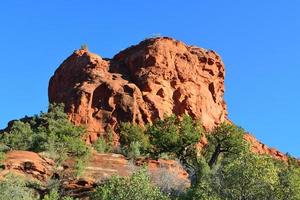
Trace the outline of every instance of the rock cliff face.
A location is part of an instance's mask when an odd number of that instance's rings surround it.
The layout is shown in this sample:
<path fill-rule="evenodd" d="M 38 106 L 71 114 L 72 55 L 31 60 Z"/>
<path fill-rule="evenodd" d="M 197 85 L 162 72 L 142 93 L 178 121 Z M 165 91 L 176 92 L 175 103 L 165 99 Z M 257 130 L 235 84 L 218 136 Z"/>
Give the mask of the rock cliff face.
<path fill-rule="evenodd" d="M 199 119 L 207 130 L 224 121 L 228 121 L 226 104 L 223 97 L 224 93 L 224 86 L 225 70 L 224 65 L 219 55 L 213 51 L 193 46 L 189 46 L 172 38 L 160 37 L 145 40 L 120 52 L 111 59 L 105 59 L 84 49 L 76 51 L 62 63 L 51 78 L 49 84 L 49 102 L 64 103 L 70 120 L 76 124 L 86 125 L 89 133 L 88 142 L 93 142 L 101 135 L 105 134 L 109 129 L 115 129 L 117 124 L 121 122 L 132 122 L 142 125 L 150 123 L 157 118 L 162 118 L 166 115 L 175 114 L 175 115 L 188 114 L 194 118 Z M 287 161 L 287 157 L 280 152 L 263 144 L 250 134 L 246 134 L 244 138 L 251 143 L 253 151 L 262 154 L 269 154 L 276 158 Z M 117 135 L 115 135 L 115 142 L 119 141 Z M 204 139 L 200 146 L 206 145 Z"/>
<path fill-rule="evenodd" d="M 87 126 L 89 133 L 88 141 L 93 142 L 110 128 L 115 129 L 118 122 L 134 122 L 141 125 L 151 122 L 157 118 L 162 118 L 166 115 L 174 114 L 178 115 L 187 114 L 202 121 L 203 125 L 207 130 L 227 119 L 227 109 L 223 98 L 224 92 L 224 79 L 225 71 L 221 58 L 213 51 L 188 45 L 170 38 L 163 37 L 146 40 L 119 53 L 111 59 L 105 59 L 86 50 L 78 50 L 63 62 L 52 77 L 49 84 L 49 102 L 63 102 L 66 106 L 66 111 L 69 115 L 71 121 L 77 124 L 83 124 Z"/>

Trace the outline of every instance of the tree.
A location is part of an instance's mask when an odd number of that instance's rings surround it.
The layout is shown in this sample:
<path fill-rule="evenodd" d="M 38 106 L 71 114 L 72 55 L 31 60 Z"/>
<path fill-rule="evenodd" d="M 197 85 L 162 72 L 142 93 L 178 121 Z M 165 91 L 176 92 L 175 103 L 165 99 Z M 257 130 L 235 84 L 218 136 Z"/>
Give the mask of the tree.
<path fill-rule="evenodd" d="M 219 191 L 220 195 L 226 199 L 254 200 L 260 199 L 261 200 L 276 199 L 276 187 L 278 187 L 279 181 L 278 173 L 279 169 L 271 158 L 267 156 L 258 155 L 250 152 L 240 154 L 240 156 L 233 159 L 227 160 L 223 162 L 214 177 L 214 181 L 216 190 Z"/>
<path fill-rule="evenodd" d="M 215 170 L 210 168 L 204 157 L 200 156 L 199 155 L 196 159 L 196 163 L 194 163 L 196 172 L 195 176 L 194 181 L 192 181 L 193 185 L 192 186 L 182 198 L 188 200 L 220 200 L 222 199 L 218 192 L 215 188 L 214 183 L 215 185 L 214 180 L 213 178 L 216 172 Z"/>
<path fill-rule="evenodd" d="M 168 200 L 169 198 L 161 193 L 159 189 L 151 184 L 150 177 L 146 174 L 146 170 L 145 168 L 133 173 L 131 177 L 125 177 L 115 176 L 108 180 L 103 184 L 97 187 L 95 192 L 92 194 L 91 199 L 94 200 L 152 200 Z"/>
<path fill-rule="evenodd" d="M 173 115 L 162 120 L 157 120 L 151 125 L 147 129 L 145 133 L 149 135 L 149 139 L 152 146 L 152 154 L 156 157 L 163 153 L 168 153 L 173 154 L 184 161 L 187 149 L 199 141 L 200 137 L 202 134 L 203 130 L 201 126 L 189 116 L 183 116 L 182 120 L 178 119 L 177 117 Z"/>
<path fill-rule="evenodd" d="M 68 119 L 67 113 L 64 113 L 64 108 L 63 104 L 50 104 L 48 112 L 44 113 L 43 112 L 35 116 L 28 122 L 16 121 L 14 122 L 10 131 L 1 135 L 1 141 L 12 150 L 27 150 L 37 152 L 45 152 L 48 156 L 57 161 L 56 163 L 59 164 L 69 156 L 85 158 L 89 155 L 90 149 L 82 139 L 83 139 L 86 130 L 82 127 L 73 125 Z"/>
<path fill-rule="evenodd" d="M 18 200 L 36 200 L 38 199 L 38 195 L 34 193 L 34 191 L 26 187 L 26 182 L 22 179 L 12 174 L 8 174 L 8 175 L 4 177 L 4 180 L 1 180 L 0 183 L 0 200 L 11 200 L 9 199 Z"/>
<path fill-rule="evenodd" d="M 31 148 L 33 144 L 33 134 L 34 134 L 29 123 L 25 123 L 21 121 L 15 121 L 13 124 L 9 133 L 5 132 L 1 137 L 1 139 L 2 143 L 3 143 L 11 149 L 20 150 L 27 150 Z"/>
<path fill-rule="evenodd" d="M 280 184 L 278 195 L 279 195 L 281 199 L 295 200 L 299 200 L 300 198 L 300 167 L 298 166 L 285 166 L 281 171 L 279 174 Z"/>
<path fill-rule="evenodd" d="M 120 128 L 120 139 L 121 143 L 123 146 L 123 148 L 127 155 L 130 153 L 137 154 L 135 153 L 139 152 L 142 154 L 147 154 L 149 150 L 150 145 L 149 140 L 149 136 L 145 134 L 145 129 L 142 127 L 136 124 L 132 124 L 127 122 L 128 123 L 121 123 Z"/>
<path fill-rule="evenodd" d="M 206 157 L 208 160 L 208 164 L 211 168 L 217 163 L 220 156 L 236 156 L 248 149 L 248 145 L 244 139 L 244 131 L 243 129 L 232 124 L 225 123 L 221 123 L 220 125 L 216 127 L 213 131 L 207 134 L 208 141 L 208 145 L 205 151 Z"/>

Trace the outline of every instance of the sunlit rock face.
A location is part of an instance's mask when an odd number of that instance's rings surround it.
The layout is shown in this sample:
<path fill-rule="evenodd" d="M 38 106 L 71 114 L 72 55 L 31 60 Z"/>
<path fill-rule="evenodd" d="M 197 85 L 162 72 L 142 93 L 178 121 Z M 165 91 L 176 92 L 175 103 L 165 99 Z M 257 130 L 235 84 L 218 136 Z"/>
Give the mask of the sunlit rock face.
<path fill-rule="evenodd" d="M 193 46 L 189 46 L 179 41 L 170 38 L 160 37 L 145 40 L 120 52 L 111 59 L 105 59 L 86 50 L 77 50 L 61 64 L 52 77 L 49 84 L 49 102 L 63 102 L 66 106 L 66 111 L 73 123 L 86 125 L 89 133 L 88 141 L 93 142 L 110 128 L 114 130 L 119 122 L 134 122 L 141 125 L 152 122 L 156 119 L 173 114 L 177 115 L 188 114 L 194 118 L 200 120 L 206 129 L 210 129 L 227 118 L 227 109 L 223 98 L 224 92 L 224 80 L 225 72 L 223 63 L 220 57 L 213 51 Z"/>

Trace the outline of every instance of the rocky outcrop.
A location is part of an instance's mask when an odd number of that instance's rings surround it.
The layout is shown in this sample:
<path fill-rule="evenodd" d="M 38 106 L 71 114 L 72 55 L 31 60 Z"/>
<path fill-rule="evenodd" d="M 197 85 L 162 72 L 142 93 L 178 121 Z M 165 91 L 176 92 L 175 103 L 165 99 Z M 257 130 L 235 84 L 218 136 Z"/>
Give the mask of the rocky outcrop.
<path fill-rule="evenodd" d="M 148 167 L 149 174 L 155 184 L 158 184 L 164 181 L 174 181 L 171 184 L 174 189 L 183 189 L 189 187 L 191 183 L 190 182 L 188 173 L 184 170 L 180 164 L 175 161 L 159 159 L 159 160 L 140 159 L 136 161 L 131 161 L 127 159 L 122 155 L 118 154 L 100 154 L 94 152 L 85 167 L 83 173 L 79 178 L 74 176 L 73 166 L 74 164 L 74 160 L 68 160 L 61 166 L 55 166 L 55 163 L 51 159 L 45 158 L 45 156 L 33 152 L 25 151 L 11 151 L 6 154 L 6 158 L 2 165 L 3 170 L 0 173 L 0 178 L 9 173 L 13 173 L 24 177 L 28 180 L 34 180 L 38 181 L 42 184 L 46 184 L 50 178 L 59 178 L 66 194 L 76 197 L 82 197 L 87 196 L 94 189 L 96 185 L 108 179 L 113 175 L 126 176 L 130 175 L 144 165 Z M 165 176 L 165 180 L 161 178 Z"/>
<path fill-rule="evenodd" d="M 288 158 L 286 154 L 284 154 L 276 149 L 274 148 L 269 147 L 256 139 L 252 134 L 248 133 L 246 133 L 244 138 L 250 143 L 252 151 L 259 154 L 263 154 L 270 155 L 275 158 L 282 161 L 287 162 L 288 160 Z M 299 163 L 300 165 L 300 160 Z"/>
<path fill-rule="evenodd" d="M 88 193 L 95 188 L 96 185 L 108 179 L 114 175 L 124 176 L 128 176 L 143 166 L 147 166 L 148 171 L 150 176 L 153 183 L 159 185 L 164 181 L 165 181 L 164 177 L 167 177 L 167 180 L 174 190 L 183 190 L 189 187 L 191 184 L 188 173 L 184 170 L 180 163 L 173 160 L 165 160 L 161 159 L 157 160 L 145 159 L 141 159 L 134 161 L 126 159 L 123 155 L 117 154 L 107 154 L 93 153 L 92 157 L 85 168 L 83 173 L 80 178 L 79 178 L 64 182 L 64 186 L 66 194 L 70 194 L 76 197 L 81 197 Z M 64 167 L 64 168 L 71 169 L 73 164 L 72 161 L 68 161 Z M 66 170 L 67 178 L 72 176 L 67 174 L 73 172 Z"/>
<path fill-rule="evenodd" d="M 53 161 L 42 156 L 36 153 L 27 151 L 11 151 L 7 153 L 6 152 L 5 159 L 2 165 L 3 170 L 1 171 L 0 172 L 0 177 L 2 177 L 9 173 L 13 173 L 19 175 L 24 176 L 29 179 L 34 179 L 42 182 L 47 180 L 52 175 L 52 171 L 54 166 L 54 162 Z"/>
<path fill-rule="evenodd" d="M 58 103 L 63 102 L 66 106 L 66 111 L 73 123 L 86 125 L 89 133 L 88 141 L 92 142 L 109 129 L 115 129 L 117 124 L 121 122 L 131 122 L 143 125 L 159 118 L 172 114 L 178 115 L 187 114 L 202 121 L 203 125 L 207 130 L 227 119 L 227 109 L 223 98 L 224 92 L 224 81 L 225 71 L 221 58 L 213 51 L 188 45 L 170 38 L 162 37 L 148 39 L 119 53 L 111 59 L 105 59 L 84 49 L 76 51 L 62 63 L 51 78 L 49 85 L 49 101 Z"/>
<path fill-rule="evenodd" d="M 224 92 L 224 80 L 225 72 L 224 65 L 219 55 L 213 51 L 188 45 L 170 38 L 161 37 L 144 40 L 137 45 L 127 48 L 116 55 L 111 59 L 105 59 L 84 49 L 76 51 L 62 63 L 51 78 L 49 85 L 49 102 L 64 103 L 70 120 L 76 124 L 82 124 L 86 126 L 89 133 L 88 142 L 93 142 L 101 135 L 105 134 L 109 129 L 116 130 L 116 125 L 121 122 L 131 122 L 144 125 L 158 118 L 162 118 L 166 115 L 175 114 L 175 115 L 188 114 L 194 118 L 200 120 L 206 129 L 210 129 L 224 121 L 228 122 L 226 104 L 223 98 Z M 251 143 L 253 151 L 262 154 L 269 154 L 278 159 L 286 161 L 288 157 L 275 149 L 268 147 L 255 139 L 251 134 L 246 134 L 245 139 Z M 198 146 L 203 147 L 207 142 L 203 137 Z M 118 136 L 115 134 L 115 141 L 118 142 Z"/>

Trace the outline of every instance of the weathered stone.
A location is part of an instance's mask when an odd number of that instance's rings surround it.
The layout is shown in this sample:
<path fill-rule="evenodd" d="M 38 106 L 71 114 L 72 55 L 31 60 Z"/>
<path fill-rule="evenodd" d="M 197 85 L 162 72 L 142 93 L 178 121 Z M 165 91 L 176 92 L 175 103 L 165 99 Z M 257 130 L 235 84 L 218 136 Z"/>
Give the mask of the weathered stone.
<path fill-rule="evenodd" d="M 63 102 L 66 106 L 66 111 L 69 115 L 71 121 L 77 124 L 83 124 L 87 126 L 89 133 L 88 141 L 93 142 L 110 128 L 114 129 L 119 122 L 132 122 L 142 125 L 149 123 L 158 118 L 173 114 L 178 115 L 187 114 L 200 120 L 207 130 L 227 119 L 227 109 L 223 98 L 224 92 L 224 80 L 225 70 L 221 59 L 215 52 L 188 45 L 170 38 L 154 38 L 146 40 L 119 53 L 112 60 L 104 59 L 86 50 L 78 50 L 63 62 L 52 77 L 49 84 L 49 102 Z"/>

